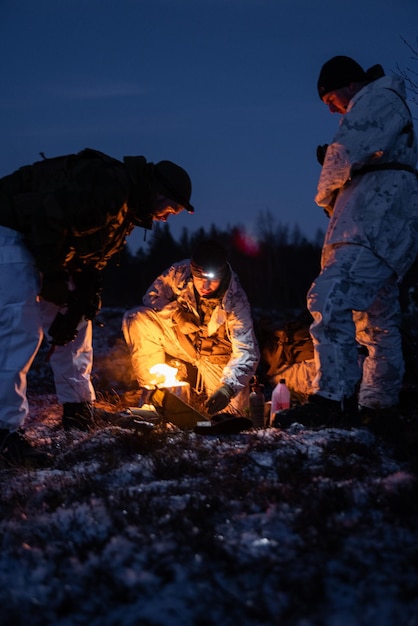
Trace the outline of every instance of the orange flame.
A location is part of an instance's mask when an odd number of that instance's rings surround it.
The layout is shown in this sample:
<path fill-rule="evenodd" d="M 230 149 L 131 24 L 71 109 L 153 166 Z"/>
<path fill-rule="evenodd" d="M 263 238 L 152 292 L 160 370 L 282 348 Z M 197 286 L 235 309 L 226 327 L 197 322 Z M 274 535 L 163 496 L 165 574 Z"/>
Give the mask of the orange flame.
<path fill-rule="evenodd" d="M 154 384 L 158 387 L 171 387 L 184 386 L 188 384 L 186 382 L 180 381 L 176 378 L 178 372 L 178 368 L 172 367 L 166 364 L 161 363 L 153 366 L 149 370 L 151 374 L 155 375 L 155 379 L 154 379 L 152 384 Z"/>

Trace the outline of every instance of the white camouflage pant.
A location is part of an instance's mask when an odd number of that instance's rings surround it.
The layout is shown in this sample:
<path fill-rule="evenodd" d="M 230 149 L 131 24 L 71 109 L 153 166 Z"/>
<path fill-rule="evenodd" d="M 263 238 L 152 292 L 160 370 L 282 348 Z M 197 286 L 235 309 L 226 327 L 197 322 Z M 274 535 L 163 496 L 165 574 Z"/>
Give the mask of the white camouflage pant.
<path fill-rule="evenodd" d="M 155 311 L 149 307 L 141 306 L 127 312 L 124 316 L 122 326 L 123 333 L 131 355 L 133 373 L 140 387 L 145 387 L 151 385 L 152 377 L 149 370 L 153 365 L 166 362 L 166 354 L 190 364 L 196 367 L 206 393 L 209 397 L 220 385 L 224 366 L 212 363 L 206 358 L 193 358 L 190 353 L 183 348 L 173 327 L 166 317 L 163 312 Z M 223 412 L 244 415 L 243 411 L 248 407 L 249 389 L 245 388 L 234 396 Z"/>
<path fill-rule="evenodd" d="M 0 226 L 0 428 L 15 430 L 23 425 L 29 411 L 27 396 L 27 374 L 40 347 L 44 330 L 48 329 L 58 310 L 57 305 L 39 300 L 40 275 L 36 268 L 34 259 L 24 244 L 20 233 Z M 59 402 L 94 401 L 95 395 L 90 378 L 93 358 L 91 322 L 81 322 L 76 340 L 63 347 L 56 347 L 50 361 L 53 372 L 57 395 Z"/>
<path fill-rule="evenodd" d="M 359 404 L 373 408 L 392 406 L 398 404 L 404 371 L 404 363 L 401 344 L 399 291 L 396 277 L 392 270 L 367 247 L 356 245 L 339 244 L 327 247 L 323 253 L 321 273 L 311 286 L 307 298 L 308 308 L 314 319 L 310 331 L 314 342 L 315 360 L 317 372 L 312 391 L 332 400 L 340 400 L 353 394 L 360 380 Z M 362 374 L 360 368 L 356 341 L 368 349 L 368 355 L 364 360 Z"/>

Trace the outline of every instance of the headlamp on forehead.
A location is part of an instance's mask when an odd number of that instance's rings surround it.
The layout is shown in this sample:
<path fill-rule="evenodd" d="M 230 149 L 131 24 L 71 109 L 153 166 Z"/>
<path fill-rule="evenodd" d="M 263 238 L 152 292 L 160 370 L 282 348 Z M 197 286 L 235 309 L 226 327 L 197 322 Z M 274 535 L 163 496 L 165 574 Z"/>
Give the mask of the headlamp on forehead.
<path fill-rule="evenodd" d="M 221 280 L 228 274 L 229 268 L 226 255 L 226 251 L 222 245 L 216 241 L 212 240 L 207 240 L 202 242 L 195 250 L 190 261 L 192 275 L 198 278 L 202 278 L 208 280 Z"/>
<path fill-rule="evenodd" d="M 198 278 L 202 278 L 208 280 L 221 280 L 224 274 L 225 270 L 224 266 L 216 268 L 204 267 L 200 266 L 195 263 L 191 262 L 191 271 L 193 275 Z"/>

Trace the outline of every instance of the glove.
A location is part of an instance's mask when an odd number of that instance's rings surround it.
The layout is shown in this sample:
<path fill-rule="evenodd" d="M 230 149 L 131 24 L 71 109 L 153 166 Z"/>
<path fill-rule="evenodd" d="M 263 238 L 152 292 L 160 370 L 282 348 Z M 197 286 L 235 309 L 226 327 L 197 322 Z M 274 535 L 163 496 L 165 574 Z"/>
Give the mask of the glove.
<path fill-rule="evenodd" d="M 316 155 L 318 163 L 322 166 L 324 162 L 326 153 L 328 146 L 328 144 L 322 144 L 324 145 L 319 145 L 317 146 Z"/>
<path fill-rule="evenodd" d="M 56 316 L 48 331 L 52 345 L 64 346 L 74 340 L 78 333 L 77 327 L 83 318 L 93 320 L 100 308 L 101 301 L 100 294 L 94 292 L 90 293 L 87 291 L 79 291 L 77 290 L 70 292 L 67 310 L 63 314 L 60 310 Z"/>
<path fill-rule="evenodd" d="M 60 270 L 55 272 L 44 273 L 42 277 L 42 285 L 40 293 L 40 296 L 47 301 L 52 302 L 58 305 L 63 305 L 68 303 L 70 293 L 68 287 L 68 282 L 69 278 L 68 273 L 64 270 Z"/>
<path fill-rule="evenodd" d="M 206 403 L 206 408 L 209 414 L 217 413 L 221 411 L 228 405 L 230 400 L 234 394 L 232 390 L 228 385 L 224 384 L 215 391 L 209 398 Z"/>
<path fill-rule="evenodd" d="M 51 343 L 55 346 L 64 346 L 66 345 L 75 339 L 78 333 L 77 327 L 83 317 L 75 313 L 69 308 L 67 312 L 65 313 L 58 312 L 49 329 L 48 328 L 48 333 Z"/>
<path fill-rule="evenodd" d="M 182 333 L 186 335 L 194 333 L 199 331 L 200 329 L 196 322 L 197 322 L 195 315 L 191 312 L 180 309 L 176 309 L 173 314 L 172 318 L 173 322 L 177 325 L 177 327 Z"/>

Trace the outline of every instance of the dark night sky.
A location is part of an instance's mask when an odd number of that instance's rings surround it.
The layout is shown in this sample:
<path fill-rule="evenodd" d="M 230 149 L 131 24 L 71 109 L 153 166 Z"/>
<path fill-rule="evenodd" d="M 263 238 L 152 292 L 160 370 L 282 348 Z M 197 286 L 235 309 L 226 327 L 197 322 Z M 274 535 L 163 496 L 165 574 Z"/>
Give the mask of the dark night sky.
<path fill-rule="evenodd" d="M 313 201 L 319 170 L 315 155 L 317 144 L 330 141 L 339 121 L 317 97 L 316 84 L 321 64 L 338 53 L 354 57 L 365 68 L 380 62 L 387 72 L 418 67 L 403 39 L 418 47 L 418 0 L 354 0 L 345 3 L 325 0 L 29 0 L 2 0 L 0 11 L 0 49 L 2 61 L 0 100 L 0 175 L 7 174 L 21 166 L 39 160 L 39 152 L 54 156 L 93 147 L 118 158 L 141 153 L 151 162 L 169 158 L 186 168 L 192 177 L 195 216 L 185 214 L 170 220 L 170 229 L 176 237 L 184 226 L 193 230 L 214 223 L 223 228 L 239 225 L 255 235 L 262 213 L 271 212 L 276 224 L 298 225 L 308 237 L 326 227 L 327 219 Z M 129 238 L 133 250 L 142 242 L 143 233 L 138 229 Z"/>

